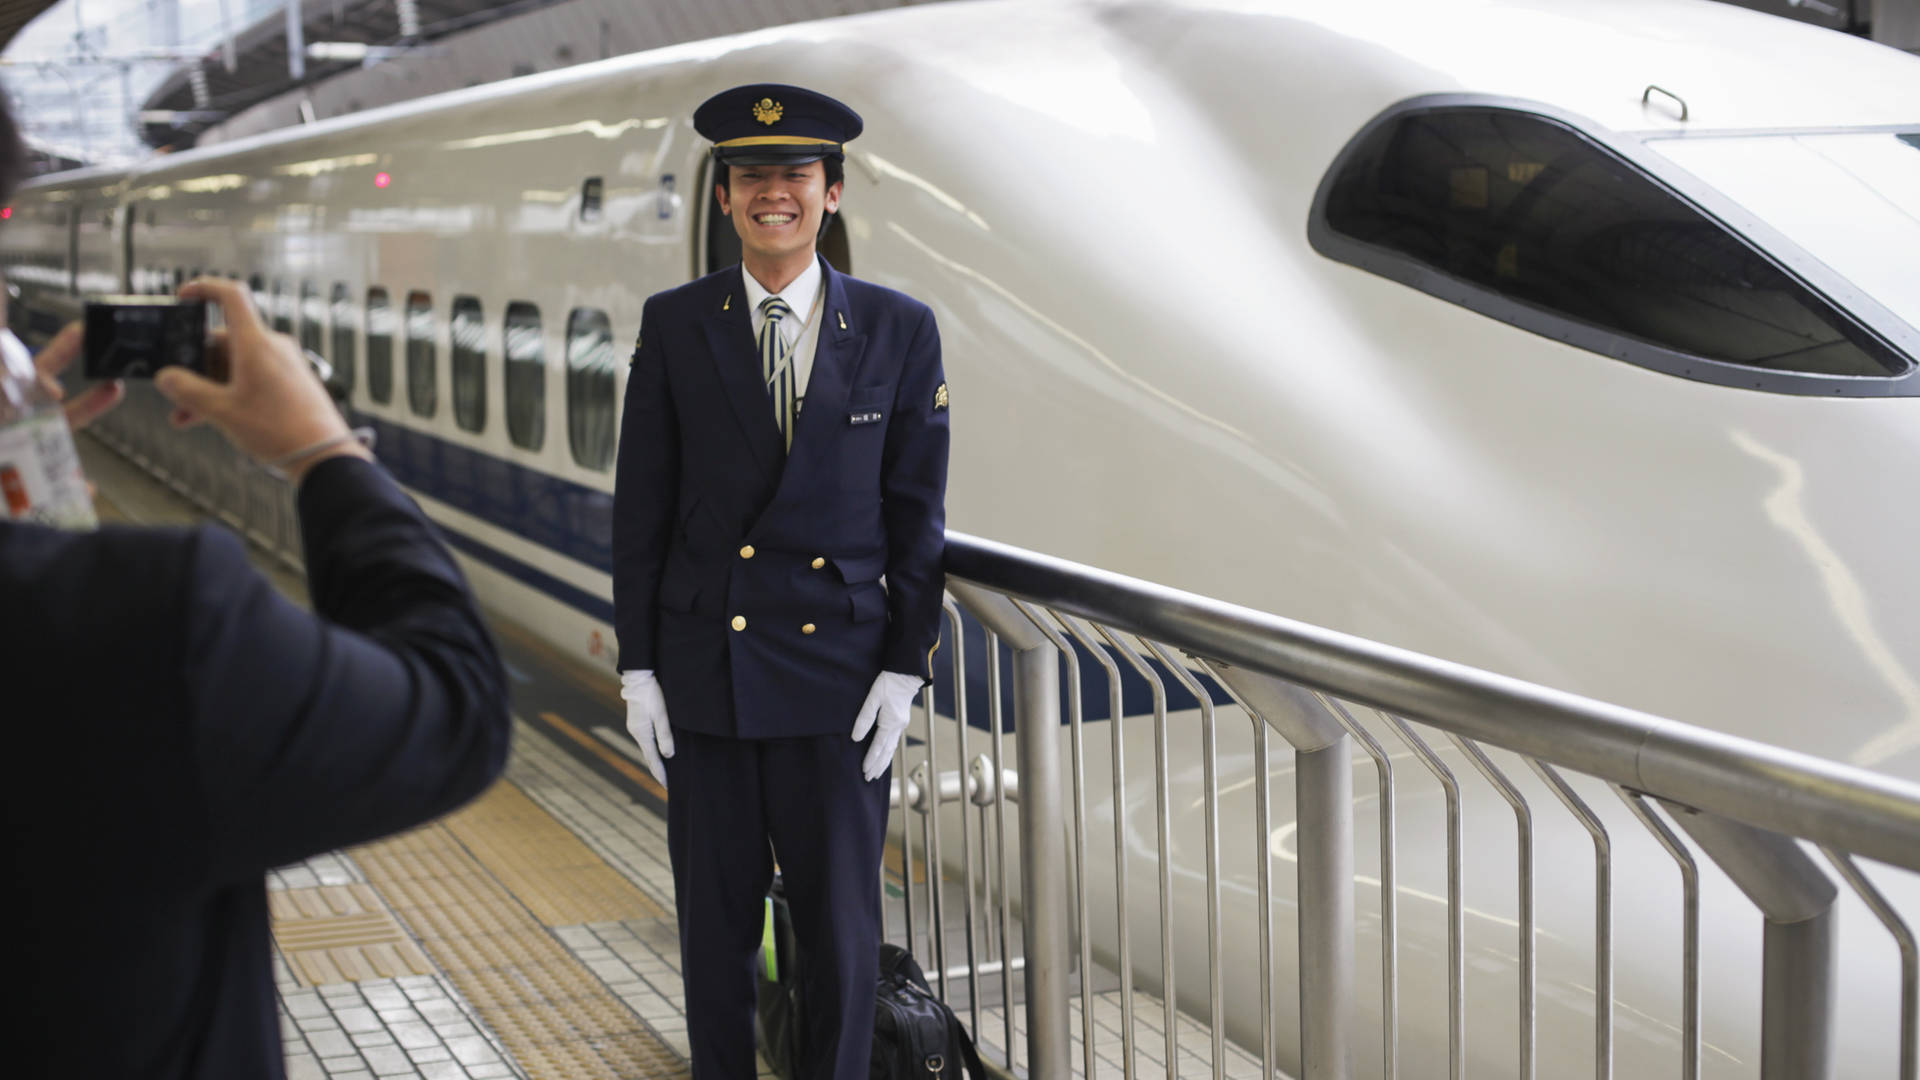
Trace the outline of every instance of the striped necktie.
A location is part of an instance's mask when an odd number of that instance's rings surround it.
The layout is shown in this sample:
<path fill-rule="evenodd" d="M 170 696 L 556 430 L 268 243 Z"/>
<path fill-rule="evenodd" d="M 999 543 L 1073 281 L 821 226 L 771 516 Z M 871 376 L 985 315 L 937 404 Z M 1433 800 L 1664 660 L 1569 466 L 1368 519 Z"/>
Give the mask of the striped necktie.
<path fill-rule="evenodd" d="M 764 318 L 758 341 L 763 371 L 777 426 L 780 430 L 784 449 L 791 450 L 795 412 L 796 389 L 788 346 L 781 332 L 781 321 L 792 313 L 791 307 L 778 296 L 769 296 L 758 305 Z"/>

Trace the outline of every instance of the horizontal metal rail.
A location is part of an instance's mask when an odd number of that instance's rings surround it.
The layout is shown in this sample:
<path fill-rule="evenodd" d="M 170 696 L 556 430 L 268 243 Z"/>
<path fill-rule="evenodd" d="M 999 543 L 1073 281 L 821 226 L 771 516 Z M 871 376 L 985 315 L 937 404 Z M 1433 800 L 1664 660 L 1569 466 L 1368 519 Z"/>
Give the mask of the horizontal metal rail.
<path fill-rule="evenodd" d="M 1258 611 L 950 531 L 946 547 L 949 576 L 1211 658 L 1253 669 L 1492 745 L 1711 813 L 1920 872 L 1920 785 L 1766 744 L 1689 725 Z"/>

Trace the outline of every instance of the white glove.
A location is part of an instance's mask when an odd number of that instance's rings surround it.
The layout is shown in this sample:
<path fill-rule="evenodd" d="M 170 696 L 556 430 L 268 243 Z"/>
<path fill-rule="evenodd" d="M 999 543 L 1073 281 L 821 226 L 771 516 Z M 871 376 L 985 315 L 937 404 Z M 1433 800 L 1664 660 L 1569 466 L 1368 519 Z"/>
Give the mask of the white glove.
<path fill-rule="evenodd" d="M 629 670 L 621 672 L 622 682 L 621 696 L 627 703 L 627 729 L 638 745 L 652 775 L 663 787 L 667 784 L 662 758 L 674 756 L 674 746 L 662 693 L 652 670 Z"/>
<path fill-rule="evenodd" d="M 875 680 L 858 714 L 851 737 L 857 743 L 878 727 L 861 769 L 865 779 L 871 781 L 883 774 L 892 762 L 898 742 L 908 725 L 913 701 L 923 686 L 923 679 L 914 675 L 882 671 Z"/>

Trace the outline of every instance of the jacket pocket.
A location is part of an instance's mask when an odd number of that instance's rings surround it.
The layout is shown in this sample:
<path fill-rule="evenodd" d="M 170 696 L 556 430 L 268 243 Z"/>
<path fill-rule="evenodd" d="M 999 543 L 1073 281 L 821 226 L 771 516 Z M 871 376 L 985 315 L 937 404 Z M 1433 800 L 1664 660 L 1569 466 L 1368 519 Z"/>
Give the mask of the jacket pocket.
<path fill-rule="evenodd" d="M 887 556 L 885 551 L 861 555 L 828 557 L 843 581 L 848 584 L 877 581 L 885 572 Z"/>

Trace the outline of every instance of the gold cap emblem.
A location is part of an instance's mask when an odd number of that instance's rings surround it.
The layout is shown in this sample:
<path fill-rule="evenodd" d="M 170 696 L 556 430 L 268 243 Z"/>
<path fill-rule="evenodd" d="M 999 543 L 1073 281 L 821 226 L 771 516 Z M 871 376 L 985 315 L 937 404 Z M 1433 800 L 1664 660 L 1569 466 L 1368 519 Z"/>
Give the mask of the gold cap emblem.
<path fill-rule="evenodd" d="M 763 98 L 753 105 L 753 115 L 756 120 L 770 127 L 781 119 L 783 112 L 783 105 L 768 98 Z"/>
<path fill-rule="evenodd" d="M 949 398 L 947 384 L 943 382 L 937 388 L 934 397 L 933 409 L 937 410 L 947 410 Z"/>

